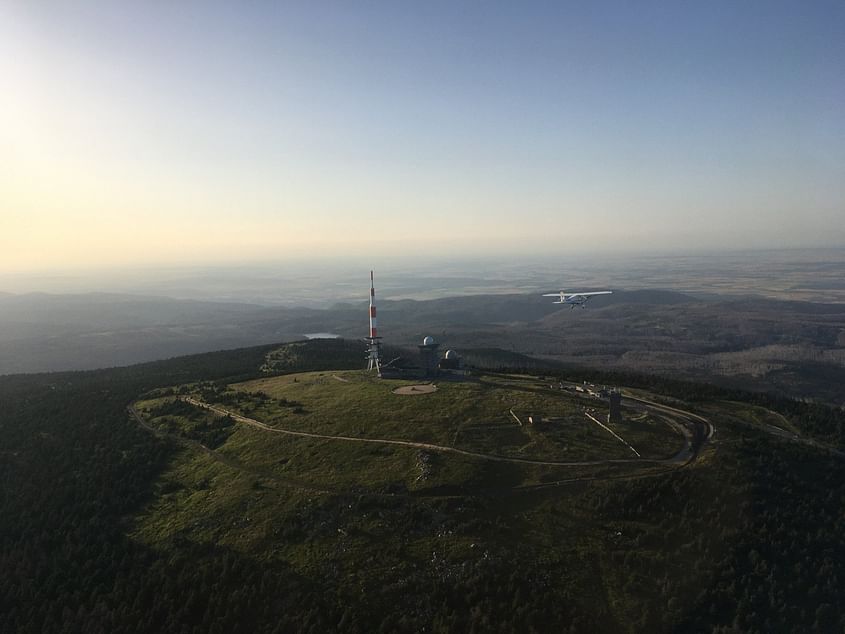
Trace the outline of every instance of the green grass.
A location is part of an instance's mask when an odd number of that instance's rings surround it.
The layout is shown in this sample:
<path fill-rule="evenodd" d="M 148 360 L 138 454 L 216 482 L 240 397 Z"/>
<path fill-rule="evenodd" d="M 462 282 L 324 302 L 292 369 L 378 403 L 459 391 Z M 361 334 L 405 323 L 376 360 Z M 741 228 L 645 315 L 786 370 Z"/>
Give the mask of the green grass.
<path fill-rule="evenodd" d="M 152 427 L 182 440 L 182 447 L 158 482 L 153 500 L 132 520 L 131 537 L 164 553 L 184 541 L 230 548 L 260 564 L 279 565 L 299 576 L 343 590 L 342 604 L 359 602 L 377 610 L 386 608 L 379 597 L 413 597 L 423 614 L 431 588 L 442 588 L 448 597 L 472 587 L 482 597 L 492 590 L 478 584 L 493 578 L 497 587 L 539 588 L 544 596 L 571 597 L 591 615 L 588 629 L 646 631 L 642 605 L 663 605 L 665 579 L 673 579 L 675 603 L 698 588 L 690 579 L 710 580 L 713 559 L 733 537 L 730 516 L 740 512 L 724 502 L 720 484 L 711 484 L 717 471 L 743 480 L 743 466 L 719 458 L 721 451 L 732 457 L 750 430 L 779 422 L 767 410 L 730 402 L 697 405 L 717 426 L 716 442 L 708 443 L 698 461 L 686 467 L 648 463 L 646 459 L 672 457 L 685 441 L 660 412 L 624 409 L 625 421 L 608 426 L 642 454 L 643 463 L 561 466 L 500 462 L 428 449 L 290 436 L 238 423 L 225 427 L 226 437 L 211 453 L 199 446 L 224 417 L 179 402 L 176 393 L 187 394 L 278 428 L 357 438 L 418 441 L 490 455 L 533 460 L 578 461 L 634 458 L 630 450 L 584 414 L 607 420 L 605 403 L 555 388 L 533 376 L 483 375 L 464 381 L 438 381 L 436 393 L 400 396 L 392 391 L 413 382 L 380 380 L 363 371 L 320 371 L 269 377 L 233 384 L 197 383 L 155 393 L 135 404 Z M 709 530 L 712 514 L 727 516 L 714 534 Z M 692 519 L 688 524 L 667 518 L 669 512 Z M 736 485 L 728 498 L 735 504 L 743 485 Z M 527 601 L 525 594 L 509 607 L 516 610 Z M 527 424 L 529 414 L 543 422 Z"/>
<path fill-rule="evenodd" d="M 409 381 L 385 381 L 363 371 L 311 372 L 264 378 L 215 389 L 207 385 L 188 386 L 195 396 L 278 428 L 328 435 L 421 442 L 502 457 L 540 461 L 571 462 L 634 458 L 627 447 L 584 415 L 587 408 L 601 421 L 607 414 L 600 400 L 586 400 L 547 386 L 533 377 L 485 376 L 473 381 L 438 381 L 435 393 L 408 396 L 393 393 L 396 388 L 415 384 Z M 476 487 L 509 487 L 560 480 L 592 473 L 596 469 L 499 463 L 418 448 L 293 437 L 238 424 L 220 429 L 220 417 L 198 408 L 188 415 L 161 414 L 176 396 L 139 401 L 138 406 L 156 428 L 201 442 L 212 432 L 228 434 L 217 452 L 271 478 L 295 480 L 330 492 L 356 488 L 383 491 L 467 490 Z M 671 457 L 682 445 L 682 437 L 661 419 L 648 416 L 632 419 L 614 429 L 645 457 Z M 540 417 L 543 422 L 528 424 L 528 416 Z"/>
<path fill-rule="evenodd" d="M 673 457 L 684 445 L 683 439 L 665 419 L 658 415 L 631 412 L 621 423 L 606 423 L 611 429 L 623 438 L 640 453 L 643 458 L 652 458 L 659 459 Z"/>
<path fill-rule="evenodd" d="M 302 411 L 298 413 L 289 407 L 276 407 L 272 401 L 238 403 L 238 410 L 271 425 L 316 433 L 419 441 L 506 456 L 545 460 L 592 460 L 630 457 L 627 449 L 585 417 L 583 402 L 563 392 L 542 389 L 536 380 L 486 377 L 479 381 L 439 382 L 436 393 L 411 396 L 393 394 L 395 388 L 413 383 L 406 381 L 382 381 L 362 372 L 319 372 L 262 379 L 232 386 L 236 390 L 248 393 L 263 392 L 272 398 L 301 403 Z M 658 425 L 640 425 L 636 427 L 638 441 L 648 450 L 649 443 L 658 443 L 660 456 L 667 453 L 666 442 L 675 447 L 682 440 L 669 427 Z M 528 415 L 540 416 L 546 423 L 528 425 Z M 522 421 L 521 427 L 514 415 Z"/>
<path fill-rule="evenodd" d="M 509 551 L 514 540 L 526 539 L 546 546 L 550 567 L 601 545 L 588 520 L 589 510 L 572 501 L 547 509 L 542 490 L 527 494 L 525 487 L 585 478 L 569 490 L 587 492 L 597 478 L 660 470 L 652 466 L 600 465 L 592 467 L 561 467 L 497 462 L 418 448 L 295 437 L 235 423 L 211 456 L 196 445 L 184 446 L 159 482 L 157 497 L 136 520 L 133 537 L 153 546 L 179 539 L 220 544 L 260 559 L 283 561 L 301 574 L 318 578 L 328 566 L 338 566 L 351 575 L 365 575 L 358 586 L 381 582 L 397 583 L 415 567 L 441 567 L 446 571 L 476 562 L 483 552 Z M 194 384 L 182 391 L 276 427 L 330 435 L 418 441 L 487 454 L 536 460 L 575 461 L 633 457 L 630 450 L 583 415 L 588 405 L 599 419 L 607 416 L 599 401 L 585 401 L 561 390 L 551 390 L 534 378 L 487 376 L 477 380 L 437 382 L 437 392 L 412 396 L 393 394 L 394 389 L 413 382 L 381 380 L 361 371 L 325 371 L 269 377 L 226 386 Z M 135 405 L 151 426 L 166 433 L 203 444 L 203 433 L 223 418 L 197 407 L 186 412 L 176 397 L 157 393 Z M 661 421 L 645 417 L 615 430 L 646 455 L 671 455 L 682 438 Z M 501 511 L 512 514 L 506 529 L 501 524 Z M 543 417 L 544 423 L 527 424 L 528 415 Z M 548 540 L 566 533 L 567 545 Z M 487 498 L 501 500 L 500 504 L 477 503 Z M 379 568 L 385 555 L 394 564 Z"/>

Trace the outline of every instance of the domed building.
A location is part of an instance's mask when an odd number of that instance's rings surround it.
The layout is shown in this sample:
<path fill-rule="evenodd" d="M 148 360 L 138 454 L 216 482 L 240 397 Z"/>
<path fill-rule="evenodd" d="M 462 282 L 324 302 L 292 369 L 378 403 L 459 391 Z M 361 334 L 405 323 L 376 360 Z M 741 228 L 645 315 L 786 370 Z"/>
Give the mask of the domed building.
<path fill-rule="evenodd" d="M 462 360 L 459 354 L 454 349 L 450 349 L 446 351 L 444 358 L 439 362 L 439 368 L 443 370 L 458 370 L 462 369 Z"/>

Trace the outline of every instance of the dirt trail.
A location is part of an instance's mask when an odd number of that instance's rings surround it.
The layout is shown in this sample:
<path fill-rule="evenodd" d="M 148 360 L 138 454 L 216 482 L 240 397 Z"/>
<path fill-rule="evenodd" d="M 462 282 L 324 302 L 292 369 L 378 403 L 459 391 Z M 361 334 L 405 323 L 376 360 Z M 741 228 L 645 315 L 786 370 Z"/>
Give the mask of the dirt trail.
<path fill-rule="evenodd" d="M 239 461 L 214 450 L 195 440 L 167 433 L 157 429 L 146 423 L 134 406 L 130 405 L 127 410 L 136 422 L 144 429 L 157 436 L 169 438 L 174 440 L 181 445 L 197 449 L 217 462 L 236 470 L 264 479 L 272 480 L 284 485 L 299 488 L 304 490 L 322 493 L 332 493 L 329 489 L 317 487 L 292 479 L 280 477 L 280 476 L 251 468 Z"/>
<path fill-rule="evenodd" d="M 611 464 L 633 464 L 652 465 L 679 464 L 679 455 L 663 459 L 644 459 L 640 458 L 579 461 L 559 461 L 509 457 L 492 454 L 488 454 L 428 443 L 389 439 L 379 439 L 321 434 L 272 427 L 260 421 L 246 417 L 235 412 L 188 397 L 183 397 L 183 400 L 197 407 L 203 408 L 223 416 L 230 416 L 233 420 L 268 432 L 300 437 L 337 441 L 402 446 L 444 453 L 450 453 L 480 459 L 499 462 L 548 466 L 578 467 L 589 466 L 599 466 Z M 694 460 L 696 453 L 688 454 L 686 461 Z"/>

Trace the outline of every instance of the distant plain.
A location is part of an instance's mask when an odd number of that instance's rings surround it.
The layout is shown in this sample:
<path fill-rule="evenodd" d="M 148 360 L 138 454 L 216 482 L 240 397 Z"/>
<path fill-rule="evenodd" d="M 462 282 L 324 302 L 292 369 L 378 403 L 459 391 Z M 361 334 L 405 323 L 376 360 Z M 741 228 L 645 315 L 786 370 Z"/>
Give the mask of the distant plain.
<path fill-rule="evenodd" d="M 604 257 L 479 261 L 377 263 L 376 281 L 380 326 L 386 343 L 413 352 L 418 339 L 427 334 L 460 351 L 495 348 L 569 366 L 652 372 L 843 404 L 840 387 L 845 379 L 845 250 L 780 251 L 640 257 Z M 29 289 L 52 292 L 22 293 L 23 278 L 0 277 L 0 298 L 0 374 L 119 366 L 197 352 L 300 339 L 309 333 L 324 332 L 355 340 L 365 335 L 368 263 L 313 267 L 301 262 L 274 266 L 130 273 L 100 279 L 65 276 L 64 282 L 29 279 Z M 556 306 L 539 294 L 559 290 L 614 289 L 613 296 L 595 298 L 585 310 Z M 94 283 L 109 293 L 88 293 Z"/>

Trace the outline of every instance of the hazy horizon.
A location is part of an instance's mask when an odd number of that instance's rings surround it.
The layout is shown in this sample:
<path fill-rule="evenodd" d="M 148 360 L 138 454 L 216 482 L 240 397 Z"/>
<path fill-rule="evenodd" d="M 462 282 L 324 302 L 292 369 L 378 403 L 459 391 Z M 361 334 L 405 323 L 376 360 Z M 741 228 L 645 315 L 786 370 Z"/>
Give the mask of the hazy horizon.
<path fill-rule="evenodd" d="M 209 3 L 141 4 L 83 2 L 70 4 L 6 3 L 0 9 L 0 69 L 4 98 L 0 103 L 0 209 L 0 271 L 225 264 L 307 257 L 440 257 L 701 249 L 845 246 L 845 116 L 841 61 L 845 56 L 845 7 L 840 3 L 627 3 L 510 5 L 290 3 L 274 6 Z"/>
<path fill-rule="evenodd" d="M 606 287 L 621 290 L 662 289 L 702 295 L 744 294 L 788 300 L 845 303 L 845 249 L 777 249 L 773 250 L 734 250 L 681 252 L 560 254 L 553 256 L 422 257 L 302 258 L 271 262 L 182 266 L 117 267 L 105 269 L 61 269 L 14 273 L 0 270 L 0 293 L 71 295 L 99 293 L 276 306 L 326 308 L 336 303 L 367 299 L 370 269 L 375 269 L 379 300 L 434 299 L 451 296 L 485 294 L 532 294 L 560 289 L 587 290 Z"/>

